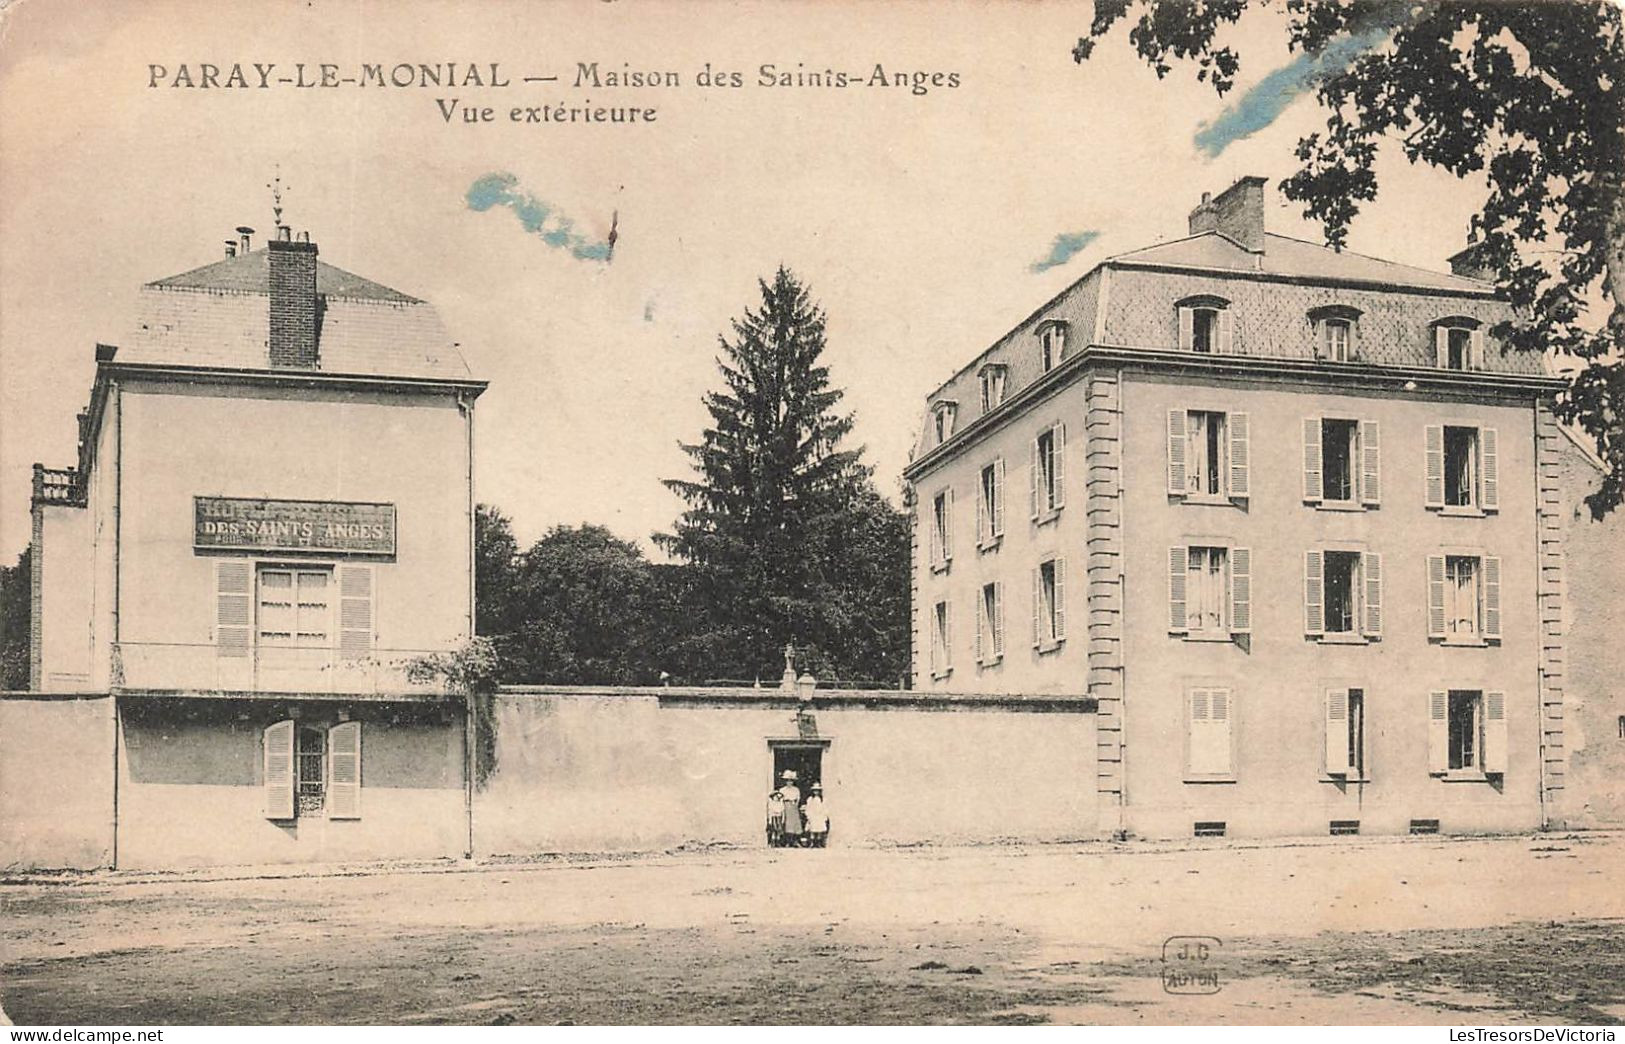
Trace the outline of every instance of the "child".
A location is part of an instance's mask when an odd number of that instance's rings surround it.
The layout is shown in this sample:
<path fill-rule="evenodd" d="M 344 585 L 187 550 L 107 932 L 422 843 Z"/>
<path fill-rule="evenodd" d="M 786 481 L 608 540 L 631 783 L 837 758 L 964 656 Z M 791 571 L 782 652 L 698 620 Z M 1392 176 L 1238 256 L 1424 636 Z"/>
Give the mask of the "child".
<path fill-rule="evenodd" d="M 780 847 L 783 842 L 785 815 L 784 794 L 779 790 L 775 790 L 770 793 L 767 803 L 767 842 L 770 847 Z"/>
<path fill-rule="evenodd" d="M 821 784 L 814 782 L 810 787 L 810 793 L 803 806 L 803 813 L 807 842 L 811 847 L 825 847 L 829 830 L 829 820 L 822 793 Z"/>

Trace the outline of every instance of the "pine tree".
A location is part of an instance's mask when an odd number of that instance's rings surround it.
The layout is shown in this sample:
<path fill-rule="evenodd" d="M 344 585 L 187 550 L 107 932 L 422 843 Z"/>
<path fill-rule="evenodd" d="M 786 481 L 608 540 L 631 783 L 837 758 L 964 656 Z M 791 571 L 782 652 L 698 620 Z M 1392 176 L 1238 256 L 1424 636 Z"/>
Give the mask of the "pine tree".
<path fill-rule="evenodd" d="M 854 555 L 880 554 L 907 561 L 906 526 L 892 527 L 902 538 L 881 546 L 874 539 L 845 543 L 846 534 L 873 531 L 874 495 L 869 468 L 861 463 L 861 451 L 842 448 L 853 427 L 853 417 L 838 410 L 843 395 L 820 360 L 825 346 L 825 315 L 792 273 L 780 266 L 771 284 L 760 280 L 761 307 L 732 322 L 733 337 L 720 336 L 722 388 L 704 398 L 711 422 L 699 443 L 682 445 L 694 463 L 696 478 L 665 483 L 688 504 L 671 533 L 656 535 L 657 542 L 687 565 L 688 634 L 676 659 L 712 678 L 776 677 L 782 647 L 793 642 L 800 652 L 797 664 L 825 675 L 890 676 L 887 658 L 859 652 L 877 645 L 871 636 L 864 644 L 846 642 L 847 632 L 861 629 L 892 634 L 891 646 L 906 645 L 906 610 L 885 612 L 885 619 L 852 620 L 853 585 L 886 570 L 842 567 Z"/>

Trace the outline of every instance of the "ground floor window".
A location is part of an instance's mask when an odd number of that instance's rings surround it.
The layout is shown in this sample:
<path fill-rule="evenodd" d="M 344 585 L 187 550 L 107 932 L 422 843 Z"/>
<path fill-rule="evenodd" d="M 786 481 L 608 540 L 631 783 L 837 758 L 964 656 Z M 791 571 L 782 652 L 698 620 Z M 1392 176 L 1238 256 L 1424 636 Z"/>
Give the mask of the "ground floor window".
<path fill-rule="evenodd" d="M 322 810 L 327 776 L 326 753 L 326 731 L 308 726 L 299 728 L 297 736 L 297 814 L 302 815 L 319 814 Z"/>
<path fill-rule="evenodd" d="M 262 735 L 264 814 L 270 820 L 286 821 L 304 817 L 324 817 L 328 819 L 361 819 L 362 757 L 360 721 L 329 723 L 288 719 L 266 726 Z"/>
<path fill-rule="evenodd" d="M 1474 689 L 1434 690 L 1430 695 L 1430 773 L 1447 776 L 1458 775 L 1468 779 L 1504 775 L 1508 769 L 1507 701 L 1505 692 Z"/>
<path fill-rule="evenodd" d="M 1326 769 L 1328 775 L 1356 780 L 1365 778 L 1364 749 L 1365 702 L 1363 689 L 1338 687 L 1326 690 Z"/>
<path fill-rule="evenodd" d="M 1233 747 L 1233 692 L 1227 688 L 1200 687 L 1188 690 L 1186 700 L 1187 732 L 1187 776 L 1194 780 L 1229 780 L 1234 778 Z"/>
<path fill-rule="evenodd" d="M 1482 694 L 1475 690 L 1450 690 L 1448 699 L 1449 770 L 1475 769 L 1481 766 Z"/>

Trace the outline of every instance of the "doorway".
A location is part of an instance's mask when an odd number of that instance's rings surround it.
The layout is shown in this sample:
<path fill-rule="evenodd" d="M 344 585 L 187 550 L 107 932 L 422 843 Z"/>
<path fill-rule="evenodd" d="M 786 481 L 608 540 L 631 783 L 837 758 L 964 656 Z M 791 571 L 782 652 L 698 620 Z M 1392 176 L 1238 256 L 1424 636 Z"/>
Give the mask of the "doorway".
<path fill-rule="evenodd" d="M 826 751 L 830 745 L 828 740 L 798 738 L 779 740 L 768 739 L 770 770 L 767 789 L 770 795 L 767 817 L 767 840 L 770 847 L 806 847 L 813 844 L 821 847 L 827 834 L 827 826 L 814 837 L 804 833 L 802 810 L 814 787 L 823 784 Z M 784 785 L 785 773 L 793 773 L 794 794 L 792 801 L 779 802 L 776 796 L 789 788 Z"/>

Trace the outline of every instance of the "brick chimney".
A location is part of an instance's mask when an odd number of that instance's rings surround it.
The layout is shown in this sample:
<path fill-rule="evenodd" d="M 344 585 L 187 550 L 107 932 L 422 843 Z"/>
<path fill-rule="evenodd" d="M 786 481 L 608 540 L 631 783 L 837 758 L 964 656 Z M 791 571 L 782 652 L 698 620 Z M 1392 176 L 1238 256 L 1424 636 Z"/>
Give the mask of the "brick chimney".
<path fill-rule="evenodd" d="M 317 288 L 317 244 L 306 241 L 294 242 L 287 226 L 279 226 L 277 238 L 267 243 L 269 271 L 269 360 L 272 367 L 299 368 L 319 368 L 319 322 Z"/>
<path fill-rule="evenodd" d="M 1210 231 L 1218 231 L 1250 252 L 1263 254 L 1265 247 L 1264 230 L 1264 193 L 1265 177 L 1249 176 L 1239 180 L 1215 198 L 1204 192 L 1201 202 L 1189 215 L 1189 233 L 1195 235 Z"/>
<path fill-rule="evenodd" d="M 1485 244 L 1477 240 L 1475 236 L 1470 236 L 1468 244 L 1465 248 L 1447 259 L 1452 272 L 1455 276 L 1489 282 L 1494 282 L 1497 277 L 1497 272 L 1486 255 Z"/>

